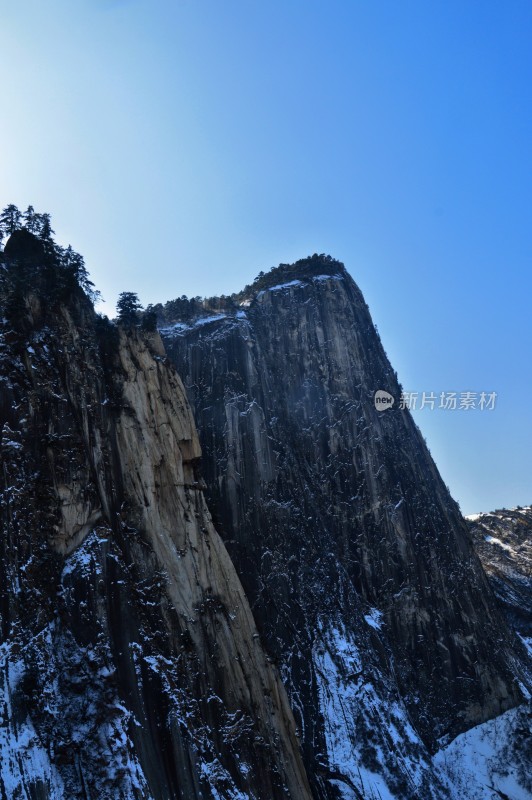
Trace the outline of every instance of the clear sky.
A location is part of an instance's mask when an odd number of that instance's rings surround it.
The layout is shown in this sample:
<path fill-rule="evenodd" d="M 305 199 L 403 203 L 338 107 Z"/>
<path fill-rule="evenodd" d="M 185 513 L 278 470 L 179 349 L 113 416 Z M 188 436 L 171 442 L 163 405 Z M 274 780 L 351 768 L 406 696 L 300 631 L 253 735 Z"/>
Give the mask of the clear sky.
<path fill-rule="evenodd" d="M 111 317 L 119 291 L 137 291 L 143 304 L 189 295 L 229 294 L 250 281 L 260 270 L 322 251 L 342 260 L 365 294 L 385 347 L 405 389 L 413 391 L 497 391 L 495 411 L 418 411 L 415 415 L 444 478 L 465 513 L 532 502 L 532 326 L 531 322 L 532 258 L 531 170 L 532 2 L 526 0 L 184 0 L 21 0 L 1 3 L 0 46 L 2 93 L 0 136 L 0 202 L 51 212 L 57 240 L 82 252 Z"/>

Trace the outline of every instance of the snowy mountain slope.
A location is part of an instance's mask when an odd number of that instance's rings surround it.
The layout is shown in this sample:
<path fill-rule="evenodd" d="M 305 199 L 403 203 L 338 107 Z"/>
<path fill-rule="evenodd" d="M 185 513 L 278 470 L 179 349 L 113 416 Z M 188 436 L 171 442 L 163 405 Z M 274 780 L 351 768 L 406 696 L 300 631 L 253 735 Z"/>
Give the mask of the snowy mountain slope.
<path fill-rule="evenodd" d="M 509 711 L 460 735 L 435 755 L 434 762 L 448 782 L 452 797 L 473 800 L 529 800 L 532 796 L 532 774 L 530 767 L 532 760 L 532 717 L 530 705 L 526 704 Z"/>

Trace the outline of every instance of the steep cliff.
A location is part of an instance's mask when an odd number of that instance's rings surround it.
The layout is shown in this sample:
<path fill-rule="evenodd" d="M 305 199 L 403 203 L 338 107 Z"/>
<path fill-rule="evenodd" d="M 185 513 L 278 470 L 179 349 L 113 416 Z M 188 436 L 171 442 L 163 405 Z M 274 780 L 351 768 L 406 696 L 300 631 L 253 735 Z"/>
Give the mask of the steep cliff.
<path fill-rule="evenodd" d="M 467 518 L 471 531 L 475 547 L 493 590 L 501 605 L 509 623 L 532 648 L 532 507 L 513 509 L 502 509 L 489 513 L 478 514 Z"/>
<path fill-rule="evenodd" d="M 96 316 L 84 294 L 54 263 L 53 253 L 31 252 L 26 246 L 7 249 L 0 267 L 3 314 L 0 342 L 0 420 L 2 428 L 2 531 L 0 539 L 0 798 L 112 800 L 227 798 L 231 800 L 310 797 L 290 707 L 276 670 L 265 655 L 244 593 L 225 548 L 212 525 L 197 472 L 200 448 L 191 412 L 179 377 L 165 359 L 159 335 L 120 330 Z"/>
<path fill-rule="evenodd" d="M 457 734 L 520 703 L 523 652 L 503 620 L 471 543 L 467 527 L 443 482 L 409 411 L 398 408 L 400 389 L 359 290 L 343 266 L 330 258 L 316 257 L 271 272 L 233 302 L 211 302 L 212 313 L 164 321 L 160 327 L 166 350 L 185 382 L 200 434 L 210 509 L 242 581 L 265 645 L 279 666 L 301 733 L 306 764 L 316 798 L 389 796 L 409 798 L 456 797 L 429 755 Z M 379 388 L 392 394 L 397 402 L 387 411 L 377 411 L 373 396 Z"/>

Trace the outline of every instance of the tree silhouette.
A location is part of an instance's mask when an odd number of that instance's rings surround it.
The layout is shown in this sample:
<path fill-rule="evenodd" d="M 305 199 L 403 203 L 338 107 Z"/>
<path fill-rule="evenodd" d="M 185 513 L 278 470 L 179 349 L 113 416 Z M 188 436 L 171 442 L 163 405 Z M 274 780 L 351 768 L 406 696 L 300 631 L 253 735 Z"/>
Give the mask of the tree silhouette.
<path fill-rule="evenodd" d="M 90 279 L 83 257 L 70 246 L 63 248 L 53 240 L 54 231 L 51 226 L 51 217 L 49 213 L 37 213 L 32 205 L 28 206 L 23 215 L 14 204 L 8 204 L 0 214 L 0 247 L 4 238 L 10 237 L 3 255 L 13 261 L 20 261 L 32 262 L 34 268 L 38 268 L 40 275 L 48 280 L 51 294 L 57 299 L 68 295 L 77 284 L 94 304 L 101 296 Z M 16 242 L 10 238 L 17 232 Z"/>
<path fill-rule="evenodd" d="M 61 266 L 70 271 L 78 284 L 94 304 L 101 296 L 99 291 L 95 289 L 94 284 L 89 278 L 89 274 L 85 264 L 83 256 L 77 253 L 69 244 L 66 249 L 56 247 Z"/>
<path fill-rule="evenodd" d="M 35 215 L 36 219 L 36 228 L 35 232 L 43 242 L 52 242 L 52 237 L 55 232 L 51 227 L 51 217 L 49 213 L 44 213 Z"/>
<path fill-rule="evenodd" d="M 39 215 L 35 211 L 33 206 L 29 205 L 23 215 L 24 226 L 30 233 L 37 234 L 39 231 Z"/>
<path fill-rule="evenodd" d="M 155 332 L 157 329 L 157 313 L 152 304 L 147 306 L 147 307 L 142 316 L 142 329 L 149 332 Z"/>
<path fill-rule="evenodd" d="M 21 227 L 21 221 L 22 215 L 18 208 L 14 204 L 10 204 L 4 208 L 0 216 L 0 227 L 4 235 L 11 235 L 13 232 Z"/>
<path fill-rule="evenodd" d="M 118 319 L 121 324 L 127 327 L 132 327 L 136 325 L 139 317 L 139 313 L 142 309 L 142 305 L 140 302 L 137 294 L 133 292 L 122 292 L 119 296 L 116 307 L 118 314 Z"/>

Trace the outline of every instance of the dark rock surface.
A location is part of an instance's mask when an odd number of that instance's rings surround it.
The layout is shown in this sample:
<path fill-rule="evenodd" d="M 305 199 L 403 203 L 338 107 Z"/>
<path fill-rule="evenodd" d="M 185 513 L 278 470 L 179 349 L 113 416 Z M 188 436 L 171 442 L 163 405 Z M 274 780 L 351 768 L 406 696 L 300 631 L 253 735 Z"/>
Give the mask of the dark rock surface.
<path fill-rule="evenodd" d="M 19 261 L 36 264 L 44 261 L 46 257 L 45 247 L 42 241 L 25 229 L 21 229 L 13 232 L 7 241 L 2 256 L 7 261 Z"/>
<path fill-rule="evenodd" d="M 431 768 L 430 753 L 452 737 L 520 703 L 523 651 L 504 621 L 470 541 L 469 531 L 408 411 L 397 408 L 400 388 L 359 290 L 341 263 L 317 257 L 263 277 L 251 292 L 238 298 L 240 305 L 217 303 L 215 312 L 194 319 L 166 320 L 160 329 L 166 350 L 184 381 L 200 433 L 209 506 L 242 581 L 267 650 L 279 666 L 300 729 L 307 768 L 316 798 L 367 797 L 377 774 L 396 798 L 452 797 Z M 381 388 L 397 398 L 393 409 L 381 413 L 374 407 L 374 393 Z"/>
<path fill-rule="evenodd" d="M 11 263 L 7 247 L 0 277 L 5 314 L 0 335 L 1 518 L 0 551 L 0 799 L 5 800 L 149 800 L 310 798 L 293 719 L 278 672 L 266 659 L 242 587 L 208 513 L 197 471 L 200 449 L 190 409 L 180 379 L 165 359 L 160 336 L 121 331 L 97 317 L 80 289 L 58 299 L 51 261 L 43 271 L 38 263 L 20 273 L 20 260 Z"/>
<path fill-rule="evenodd" d="M 499 601 L 511 626 L 524 638 L 532 641 L 532 507 L 510 509 L 502 509 L 469 517 L 467 519 L 476 549 L 493 590 Z"/>

